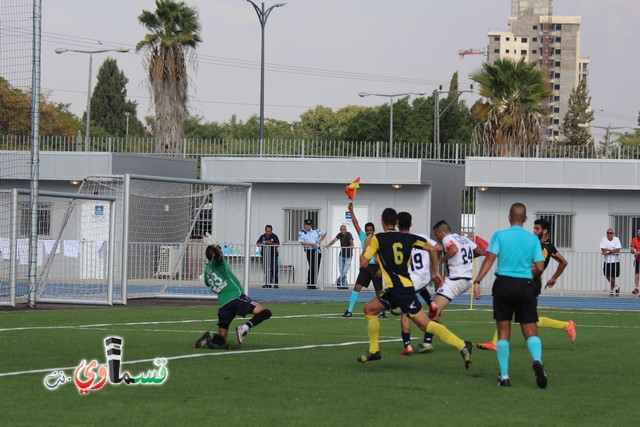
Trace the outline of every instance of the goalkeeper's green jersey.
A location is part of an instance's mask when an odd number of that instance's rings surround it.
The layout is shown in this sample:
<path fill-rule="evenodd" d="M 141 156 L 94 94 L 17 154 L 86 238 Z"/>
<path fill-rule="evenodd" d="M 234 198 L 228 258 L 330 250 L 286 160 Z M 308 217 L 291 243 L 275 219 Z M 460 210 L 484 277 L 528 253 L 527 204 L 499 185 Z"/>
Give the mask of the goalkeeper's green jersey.
<path fill-rule="evenodd" d="M 219 306 L 222 307 L 230 301 L 237 298 L 243 294 L 243 286 L 233 273 L 227 262 L 223 259 L 219 260 L 214 259 L 205 266 L 204 277 L 205 284 L 210 288 L 210 290 L 218 295 Z"/>

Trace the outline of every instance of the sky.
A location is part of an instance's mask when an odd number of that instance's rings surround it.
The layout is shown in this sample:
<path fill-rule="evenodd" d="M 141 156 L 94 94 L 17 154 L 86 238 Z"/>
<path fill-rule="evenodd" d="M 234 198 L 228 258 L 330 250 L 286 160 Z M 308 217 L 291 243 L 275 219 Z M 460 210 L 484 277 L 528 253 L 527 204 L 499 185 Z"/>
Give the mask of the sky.
<path fill-rule="evenodd" d="M 432 91 L 442 84 L 446 89 L 453 73 L 459 71 L 461 89 L 467 89 L 470 83 L 469 74 L 479 69 L 484 56 L 471 54 L 460 61 L 458 49 L 486 47 L 488 43 L 487 30 L 507 29 L 511 0 L 288 0 L 286 6 L 272 9 L 265 28 L 265 117 L 297 122 L 301 113 L 320 105 L 336 110 L 349 105 L 379 105 L 389 101 L 384 97 L 358 97 L 359 92 L 386 94 Z M 91 49 L 127 47 L 130 53 L 93 54 L 92 82 L 95 86 L 98 68 L 109 54 L 129 79 L 128 98 L 138 101 L 138 117 L 152 114 L 142 54 L 135 53 L 135 44 L 144 38 L 145 30 L 136 19 L 143 9 L 155 11 L 154 0 L 43 0 L 42 37 L 42 90 L 50 91 L 52 101 L 70 103 L 73 114 L 82 115 L 86 107 L 89 55 L 76 53 L 55 54 L 55 48 Z M 190 111 L 207 121 L 228 122 L 234 114 L 243 121 L 254 115 L 259 116 L 261 28 L 255 9 L 245 0 L 184 0 L 199 12 L 203 43 L 197 48 L 195 65 L 190 70 Z M 636 126 L 640 107 L 640 56 L 637 51 L 640 34 L 640 2 L 636 0 L 554 0 L 554 16 L 582 16 L 580 56 L 590 58 L 589 89 L 595 114 L 594 126 Z M 470 105 L 479 96 L 466 92 L 460 97 Z M 604 129 L 594 127 L 592 131 L 596 139 L 604 134 Z M 265 8 L 277 2 L 266 1 Z"/>

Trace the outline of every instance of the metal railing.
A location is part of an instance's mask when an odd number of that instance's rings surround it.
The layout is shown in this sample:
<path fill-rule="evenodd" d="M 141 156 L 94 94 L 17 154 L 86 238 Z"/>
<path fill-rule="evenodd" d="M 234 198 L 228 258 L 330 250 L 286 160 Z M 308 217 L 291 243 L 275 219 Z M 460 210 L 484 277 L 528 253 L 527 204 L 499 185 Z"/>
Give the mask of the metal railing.
<path fill-rule="evenodd" d="M 603 158 L 616 159 L 640 159 L 640 147 L 611 144 L 607 147 L 603 147 L 550 144 L 539 146 L 493 146 L 470 144 L 443 144 L 438 151 L 431 142 L 394 142 L 392 148 L 387 141 L 329 141 L 307 140 L 265 140 L 263 157 L 292 158 L 415 158 L 462 164 L 468 156 L 495 157 L 564 158 L 589 159 Z M 221 157 L 260 157 L 260 141 L 256 139 L 227 140 L 221 139 L 194 139 L 184 138 L 179 143 L 180 153 L 159 153 L 165 155 L 195 158 L 206 156 Z M 157 154 L 156 142 L 155 138 L 121 137 L 92 137 L 88 146 L 90 152 Z M 80 137 L 44 136 L 40 138 L 40 151 L 60 151 L 83 152 L 85 143 Z M 0 140 L 0 151 L 31 151 L 31 140 L 29 136 L 1 135 Z"/>

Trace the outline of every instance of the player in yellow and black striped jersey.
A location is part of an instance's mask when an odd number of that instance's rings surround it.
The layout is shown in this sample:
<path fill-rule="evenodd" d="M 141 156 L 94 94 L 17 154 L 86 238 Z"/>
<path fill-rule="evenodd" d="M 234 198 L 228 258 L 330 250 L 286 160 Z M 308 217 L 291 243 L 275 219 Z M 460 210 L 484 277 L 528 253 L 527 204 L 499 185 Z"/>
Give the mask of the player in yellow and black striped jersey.
<path fill-rule="evenodd" d="M 398 288 L 399 292 L 412 292 L 415 294 L 409 273 L 409 266 L 411 258 L 411 252 L 414 247 L 424 249 L 426 242 L 424 238 L 408 233 L 401 233 L 395 230 L 387 230 L 383 233 L 378 233 L 372 237 L 365 254 L 370 259 L 377 251 L 379 261 L 383 276 L 383 281 L 385 288 Z"/>
<path fill-rule="evenodd" d="M 377 315 L 380 311 L 399 308 L 424 332 L 432 333 L 440 338 L 444 342 L 460 350 L 467 370 L 471 363 L 472 344 L 467 341 L 463 341 L 444 326 L 430 321 L 416 295 L 408 270 L 411 257 L 411 251 L 414 246 L 434 250 L 432 246 L 422 238 L 411 234 L 401 233 L 395 230 L 398 220 L 397 212 L 391 208 L 387 208 L 383 211 L 381 221 L 384 232 L 372 236 L 366 250 L 360 257 L 360 267 L 366 267 L 372 257 L 377 253 L 385 287 L 384 291 L 366 304 L 363 310 L 367 320 L 367 329 L 369 337 L 369 351 L 356 360 L 361 363 L 382 359 L 379 349 L 379 320 Z M 432 271 L 432 280 L 437 284 L 442 283 L 442 278 L 435 267 Z"/>

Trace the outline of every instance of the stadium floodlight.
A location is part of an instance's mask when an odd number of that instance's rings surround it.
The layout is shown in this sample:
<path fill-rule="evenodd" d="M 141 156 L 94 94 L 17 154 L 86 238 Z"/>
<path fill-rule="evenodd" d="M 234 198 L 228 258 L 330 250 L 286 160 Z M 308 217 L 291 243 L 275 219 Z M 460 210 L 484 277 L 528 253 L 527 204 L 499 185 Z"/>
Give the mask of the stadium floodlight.
<path fill-rule="evenodd" d="M 278 3 L 271 6 L 265 10 L 264 2 L 261 3 L 261 7 L 251 0 L 245 0 L 253 6 L 257 14 L 261 27 L 261 72 L 260 95 L 260 156 L 262 156 L 264 151 L 264 85 L 265 63 L 265 27 L 269 16 L 273 9 L 284 6 L 288 3 Z"/>

